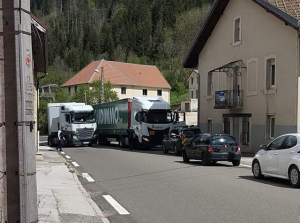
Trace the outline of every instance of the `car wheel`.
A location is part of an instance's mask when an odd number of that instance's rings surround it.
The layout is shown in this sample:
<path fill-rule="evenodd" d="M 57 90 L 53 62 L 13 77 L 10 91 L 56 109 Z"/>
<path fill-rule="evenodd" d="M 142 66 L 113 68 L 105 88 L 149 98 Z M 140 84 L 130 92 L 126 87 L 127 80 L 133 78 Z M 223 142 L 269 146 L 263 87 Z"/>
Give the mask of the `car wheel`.
<path fill-rule="evenodd" d="M 210 165 L 210 162 L 207 156 L 208 155 L 204 153 L 203 155 L 202 153 L 202 164 L 203 166 L 207 166 Z"/>
<path fill-rule="evenodd" d="M 183 151 L 183 161 L 186 163 L 190 161 L 190 160 L 187 155 L 185 151 Z"/>
<path fill-rule="evenodd" d="M 263 175 L 261 174 L 261 170 L 259 162 L 256 160 L 255 160 L 252 165 L 252 173 L 253 171 L 254 178 L 259 179 L 263 178 Z"/>
<path fill-rule="evenodd" d="M 236 160 L 232 162 L 233 166 L 239 166 L 240 164 L 240 160 Z"/>
<path fill-rule="evenodd" d="M 168 149 L 166 148 L 165 144 L 162 145 L 163 149 L 163 153 L 167 154 L 168 153 Z"/>
<path fill-rule="evenodd" d="M 299 169 L 298 170 L 297 166 L 294 165 L 290 168 L 289 173 L 289 178 L 290 182 L 293 187 L 298 187 L 300 186 L 300 182 Z"/>

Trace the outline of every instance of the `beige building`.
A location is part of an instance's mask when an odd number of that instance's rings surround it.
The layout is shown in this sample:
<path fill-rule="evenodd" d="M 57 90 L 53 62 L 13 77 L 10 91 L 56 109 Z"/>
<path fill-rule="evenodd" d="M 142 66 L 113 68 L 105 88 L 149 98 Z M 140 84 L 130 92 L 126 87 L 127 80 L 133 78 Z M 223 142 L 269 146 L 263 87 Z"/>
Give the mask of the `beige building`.
<path fill-rule="evenodd" d="M 235 136 L 244 152 L 249 151 L 253 152 L 259 150 L 260 144 L 265 144 L 275 137 L 284 133 L 299 132 L 300 122 L 299 65 L 300 59 L 299 16 L 300 6 L 295 1 L 273 0 L 215 0 L 207 17 L 200 29 L 183 62 L 184 67 L 198 69 L 200 74 L 199 99 L 200 106 L 198 116 L 200 126 L 203 132 L 227 133 Z"/>
<path fill-rule="evenodd" d="M 134 64 L 119 62 L 102 60 L 100 61 L 94 61 L 89 64 L 80 71 L 68 81 L 61 86 L 67 88 L 70 94 L 75 93 L 78 85 L 82 84 L 91 83 L 95 80 L 101 78 L 101 68 L 103 68 L 103 73 L 104 81 L 112 83 L 113 90 L 117 92 L 119 99 L 137 97 L 162 97 L 165 101 L 170 102 L 170 91 L 171 87 L 156 66 Z"/>

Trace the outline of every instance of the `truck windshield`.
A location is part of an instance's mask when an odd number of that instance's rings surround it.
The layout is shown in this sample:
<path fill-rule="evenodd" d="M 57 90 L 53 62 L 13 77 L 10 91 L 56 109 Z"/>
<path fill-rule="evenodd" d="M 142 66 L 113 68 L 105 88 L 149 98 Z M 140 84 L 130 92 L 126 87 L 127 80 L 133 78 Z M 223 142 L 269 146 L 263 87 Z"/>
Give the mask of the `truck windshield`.
<path fill-rule="evenodd" d="M 73 123 L 77 124 L 82 123 L 91 123 L 95 122 L 94 112 L 93 111 L 91 112 L 86 112 L 74 113 L 73 116 Z"/>
<path fill-rule="evenodd" d="M 145 123 L 156 124 L 160 123 L 161 124 L 172 123 L 172 115 L 171 111 L 154 110 L 156 111 L 152 111 L 144 112 L 143 115 L 143 120 Z"/>

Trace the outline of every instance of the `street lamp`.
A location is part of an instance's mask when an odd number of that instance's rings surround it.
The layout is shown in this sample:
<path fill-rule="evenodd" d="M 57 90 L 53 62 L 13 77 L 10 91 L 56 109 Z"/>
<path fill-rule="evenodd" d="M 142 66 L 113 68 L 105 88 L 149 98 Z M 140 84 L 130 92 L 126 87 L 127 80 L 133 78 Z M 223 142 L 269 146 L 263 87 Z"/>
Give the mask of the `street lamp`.
<path fill-rule="evenodd" d="M 100 103 L 103 103 L 104 101 L 104 77 L 103 79 L 104 71 L 102 66 L 101 69 L 101 80 L 100 78 L 101 82 L 101 86 L 100 99 Z M 95 69 L 95 72 L 99 73 L 99 70 L 97 69 Z"/>

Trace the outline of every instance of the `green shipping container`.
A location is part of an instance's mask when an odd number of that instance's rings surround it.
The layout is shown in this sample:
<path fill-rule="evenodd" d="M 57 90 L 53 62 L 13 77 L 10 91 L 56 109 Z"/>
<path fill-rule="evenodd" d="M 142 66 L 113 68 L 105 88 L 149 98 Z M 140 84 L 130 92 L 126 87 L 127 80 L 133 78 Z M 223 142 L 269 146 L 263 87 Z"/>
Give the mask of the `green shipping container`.
<path fill-rule="evenodd" d="M 96 122 L 97 126 L 96 133 L 99 134 L 106 134 L 115 135 L 126 134 L 126 130 L 129 126 L 130 114 L 131 111 L 129 111 L 131 103 L 131 99 L 123 99 L 121 100 L 93 105 L 93 106 L 95 113 Z"/>

